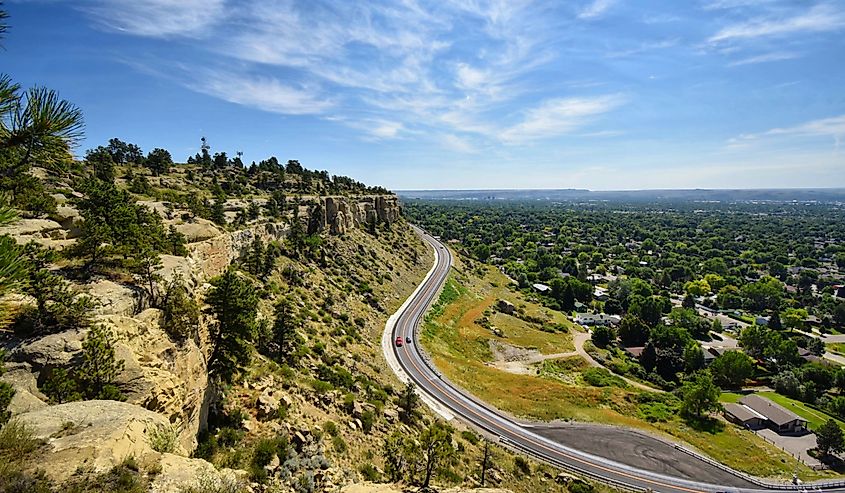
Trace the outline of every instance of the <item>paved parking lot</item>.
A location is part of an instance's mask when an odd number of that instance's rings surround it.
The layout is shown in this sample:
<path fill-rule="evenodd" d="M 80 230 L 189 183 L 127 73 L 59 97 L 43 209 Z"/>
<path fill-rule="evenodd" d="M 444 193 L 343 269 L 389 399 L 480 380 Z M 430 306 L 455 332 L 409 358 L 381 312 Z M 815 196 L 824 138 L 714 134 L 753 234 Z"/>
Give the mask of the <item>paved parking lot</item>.
<path fill-rule="evenodd" d="M 813 432 L 802 436 L 788 436 L 780 435 L 768 428 L 755 431 L 758 435 L 796 457 L 806 464 L 811 467 L 821 465 L 819 461 L 808 454 L 806 450 L 816 448 L 816 436 Z"/>

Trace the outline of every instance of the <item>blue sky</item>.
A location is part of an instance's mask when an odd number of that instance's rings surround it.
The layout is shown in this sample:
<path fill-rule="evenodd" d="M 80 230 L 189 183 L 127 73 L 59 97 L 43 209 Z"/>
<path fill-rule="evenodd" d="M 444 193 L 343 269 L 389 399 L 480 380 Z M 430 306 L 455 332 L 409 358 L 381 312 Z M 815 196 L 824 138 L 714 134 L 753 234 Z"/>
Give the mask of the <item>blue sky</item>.
<path fill-rule="evenodd" d="M 84 109 L 87 131 L 78 153 L 116 136 L 149 148 L 166 147 L 178 161 L 197 152 L 201 135 L 207 137 L 214 151 L 243 152 L 247 162 L 272 155 L 396 189 L 449 188 L 583 188 L 598 189 L 689 188 L 845 187 L 845 2 L 838 0 L 564 0 L 544 1 L 500 0 L 294 1 L 286 0 L 7 0 L 11 29 L 4 40 L 3 69 L 24 85 L 46 85 Z"/>

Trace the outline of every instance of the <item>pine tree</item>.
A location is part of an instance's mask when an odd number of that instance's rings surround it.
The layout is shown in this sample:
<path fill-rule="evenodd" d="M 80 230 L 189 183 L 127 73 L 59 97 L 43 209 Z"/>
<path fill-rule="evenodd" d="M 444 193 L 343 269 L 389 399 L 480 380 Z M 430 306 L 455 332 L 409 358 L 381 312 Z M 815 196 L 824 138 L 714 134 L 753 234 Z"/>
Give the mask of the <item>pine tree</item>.
<path fill-rule="evenodd" d="M 420 415 L 419 406 L 419 397 L 416 393 L 414 384 L 409 383 L 401 393 L 399 397 L 399 416 L 401 421 L 407 424 L 411 425 L 415 424 Z"/>
<path fill-rule="evenodd" d="M 197 303 L 191 296 L 180 275 L 176 275 L 168 285 L 162 303 L 162 312 L 161 327 L 174 339 L 182 341 L 197 335 L 198 331 L 200 311 Z"/>
<path fill-rule="evenodd" d="M 272 332 L 274 345 L 277 353 L 280 359 L 290 365 L 297 365 L 296 355 L 300 346 L 303 341 L 297 330 L 302 326 L 295 313 L 293 304 L 290 299 L 286 297 L 282 297 L 275 306 L 274 315 L 274 322 Z"/>
<path fill-rule="evenodd" d="M 253 285 L 230 267 L 224 274 L 211 280 L 212 288 L 205 297 L 216 320 L 210 329 L 210 336 L 213 349 L 209 358 L 209 373 L 226 382 L 231 381 L 235 373 L 243 366 L 249 362 L 251 343 L 255 336 L 258 299 Z"/>
<path fill-rule="evenodd" d="M 110 330 L 101 325 L 95 325 L 89 332 L 82 346 L 83 350 L 82 361 L 78 374 L 81 381 L 83 393 L 87 399 L 99 399 L 120 400 L 124 399 L 120 391 L 114 383 L 118 375 L 124 369 L 124 361 L 116 360 L 115 351 L 112 341 L 113 335 Z"/>

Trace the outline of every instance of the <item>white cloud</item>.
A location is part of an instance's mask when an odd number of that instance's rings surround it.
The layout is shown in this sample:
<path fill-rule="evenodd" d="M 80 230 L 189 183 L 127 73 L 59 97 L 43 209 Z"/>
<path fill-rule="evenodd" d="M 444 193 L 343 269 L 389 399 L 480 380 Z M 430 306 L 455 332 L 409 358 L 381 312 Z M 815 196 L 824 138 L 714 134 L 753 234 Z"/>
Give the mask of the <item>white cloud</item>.
<path fill-rule="evenodd" d="M 466 154 L 478 152 L 477 150 L 467 139 L 451 134 L 447 134 L 440 136 L 439 141 L 445 148 L 457 152 Z"/>
<path fill-rule="evenodd" d="M 616 0 L 593 0 L 590 4 L 584 7 L 578 14 L 578 19 L 591 19 L 600 17 L 616 3 Z"/>
<path fill-rule="evenodd" d="M 845 115 L 814 120 L 790 127 L 774 128 L 761 133 L 751 134 L 744 134 L 738 137 L 730 139 L 728 142 L 729 147 L 744 147 L 762 139 L 774 137 L 827 137 L 833 139 L 835 148 L 839 148 L 841 142 L 845 134 Z"/>
<path fill-rule="evenodd" d="M 502 140 L 508 143 L 518 143 L 557 136 L 569 133 L 589 123 L 593 118 L 613 110 L 624 103 L 624 98 L 618 95 L 609 95 L 593 98 L 567 98 L 550 100 L 537 107 L 526 112 L 525 117 L 521 122 L 501 132 L 500 136 Z"/>
<path fill-rule="evenodd" d="M 286 85 L 274 78 L 241 76 L 225 73 L 209 73 L 196 81 L 186 85 L 199 92 L 237 104 L 251 107 L 269 112 L 292 115 L 319 114 L 323 113 L 334 105 L 332 101 L 322 98 L 317 90 Z"/>
<path fill-rule="evenodd" d="M 708 39 L 709 43 L 714 44 L 746 39 L 783 36 L 803 32 L 826 32 L 838 30 L 845 26 L 845 12 L 828 4 L 819 4 L 811 7 L 808 11 L 795 15 L 784 17 L 767 16 L 754 19 L 747 22 L 727 26 Z"/>
<path fill-rule="evenodd" d="M 203 32 L 222 19 L 225 13 L 225 0 L 92 0 L 81 4 L 81 8 L 95 18 L 100 25 L 108 29 L 135 35 L 151 37 L 193 36 L 201 36 Z"/>
<path fill-rule="evenodd" d="M 788 60 L 797 58 L 801 56 L 800 54 L 793 52 L 773 52 L 741 59 L 730 63 L 727 65 L 732 67 L 755 64 Z"/>

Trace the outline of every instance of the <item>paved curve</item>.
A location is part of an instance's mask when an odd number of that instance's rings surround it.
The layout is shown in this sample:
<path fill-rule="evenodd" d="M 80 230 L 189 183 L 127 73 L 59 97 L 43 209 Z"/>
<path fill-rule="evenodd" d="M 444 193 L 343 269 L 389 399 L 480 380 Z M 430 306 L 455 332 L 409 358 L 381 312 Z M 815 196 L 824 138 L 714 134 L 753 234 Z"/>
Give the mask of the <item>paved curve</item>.
<path fill-rule="evenodd" d="M 462 391 L 439 374 L 426 359 L 417 342 L 416 329 L 448 276 L 452 261 L 451 252 L 435 239 L 420 231 L 421 237 L 434 248 L 436 261 L 431 273 L 413 296 L 396 315 L 392 339 L 411 337 L 414 343 L 400 348 L 391 343 L 393 356 L 427 401 L 433 401 L 446 408 L 466 422 L 498 438 L 501 444 L 554 465 L 624 489 L 641 491 L 647 489 L 668 493 L 711 493 L 728 491 L 740 493 L 770 491 L 774 489 L 806 491 L 806 485 L 802 487 L 741 478 L 737 473 L 730 482 L 709 483 L 701 478 L 692 479 L 650 471 L 643 468 L 597 456 L 555 441 L 553 433 L 538 433 L 534 426 L 520 423 Z M 845 493 L 845 482 L 831 483 L 814 483 L 811 488 Z"/>

